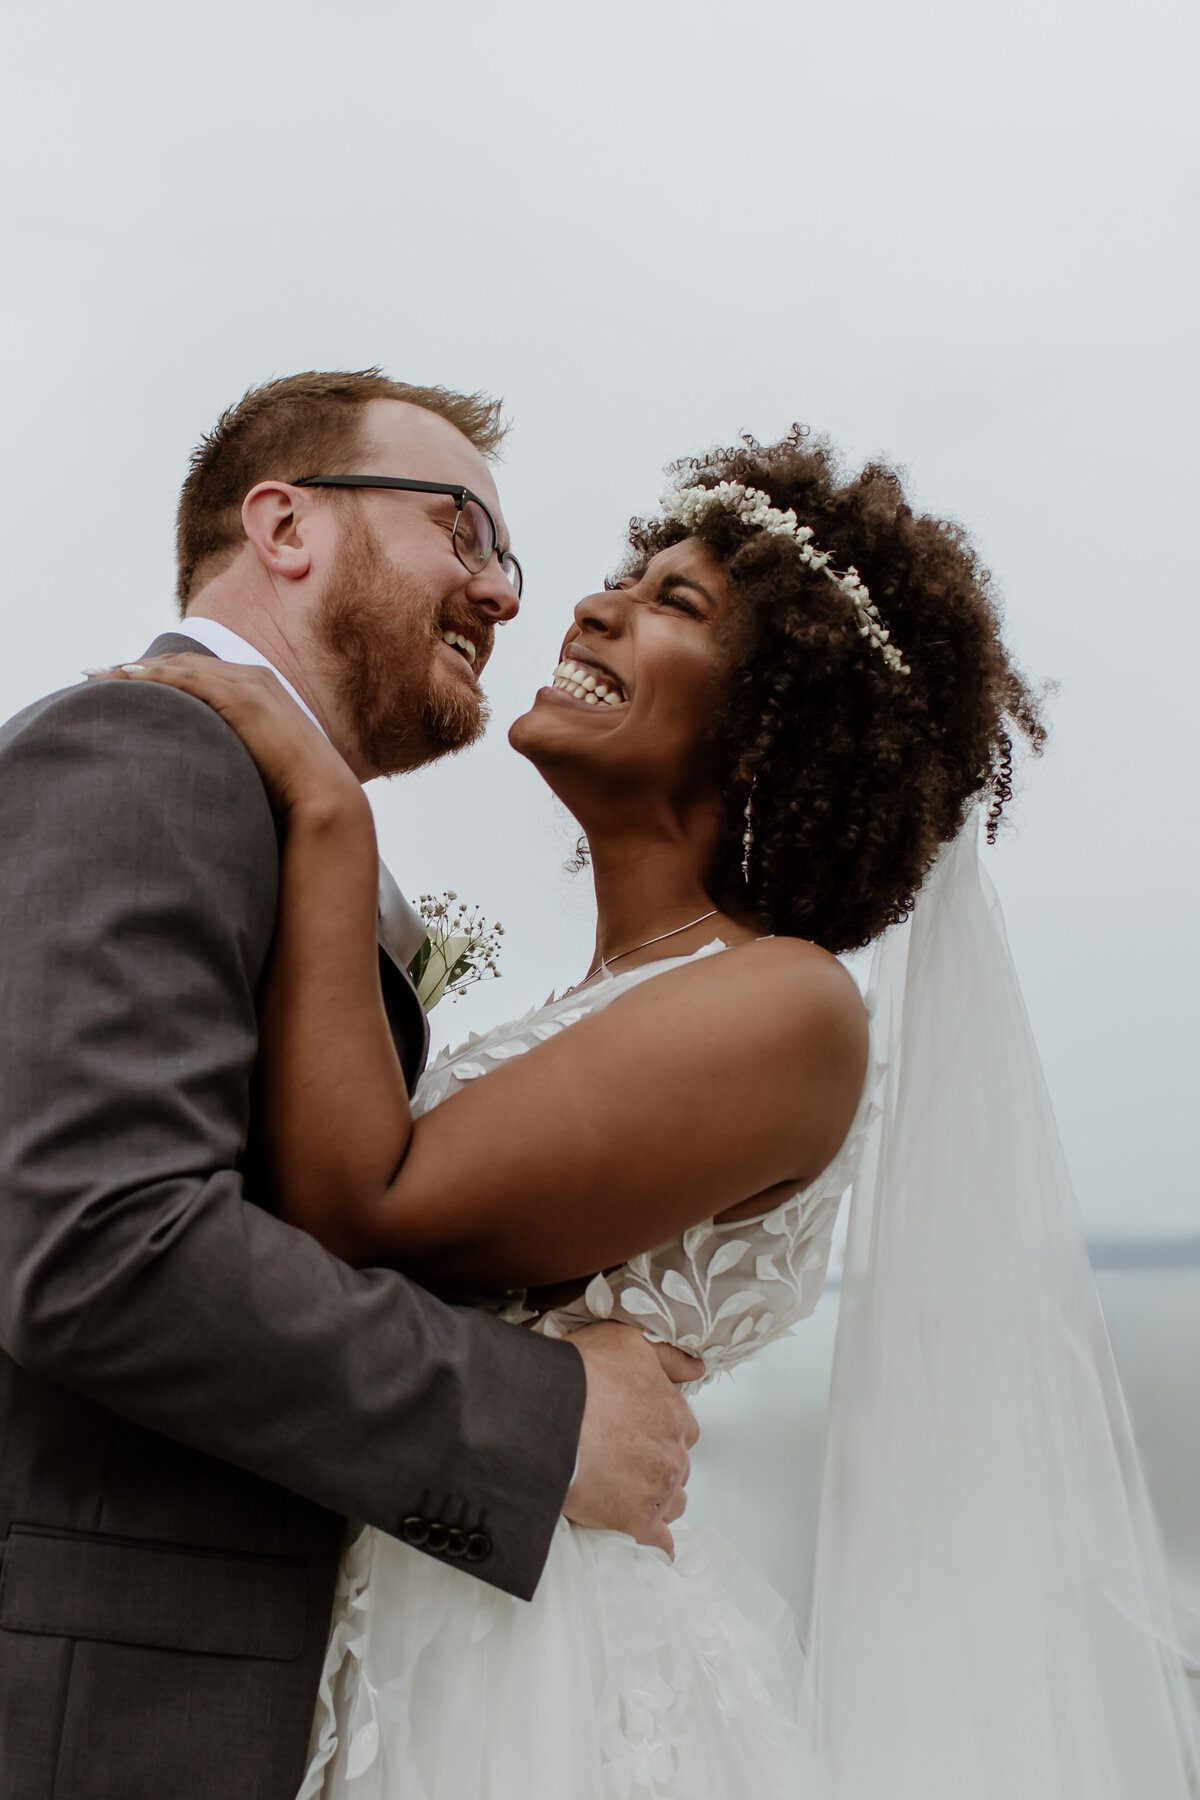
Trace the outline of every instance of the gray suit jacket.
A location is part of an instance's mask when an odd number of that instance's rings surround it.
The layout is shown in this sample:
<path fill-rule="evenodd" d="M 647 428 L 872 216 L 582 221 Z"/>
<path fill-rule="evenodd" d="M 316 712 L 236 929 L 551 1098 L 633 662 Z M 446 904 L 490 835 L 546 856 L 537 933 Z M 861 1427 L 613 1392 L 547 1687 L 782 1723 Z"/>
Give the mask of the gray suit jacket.
<path fill-rule="evenodd" d="M 89 684 L 45 698 L 0 729 L 0 1757 L 3 1800 L 290 1800 L 301 1774 L 345 1517 L 366 1520 L 521 1597 L 533 1593 L 569 1480 L 584 1397 L 583 1365 L 570 1349 L 438 1301 L 393 1270 L 353 1271 L 265 1209 L 246 1177 L 258 986 L 272 933 L 277 881 L 276 825 L 246 750 L 212 710 L 179 692 L 142 684 Z M 423 1024 L 403 972 L 384 969 L 394 1029 L 410 1075 L 423 1057 Z"/>

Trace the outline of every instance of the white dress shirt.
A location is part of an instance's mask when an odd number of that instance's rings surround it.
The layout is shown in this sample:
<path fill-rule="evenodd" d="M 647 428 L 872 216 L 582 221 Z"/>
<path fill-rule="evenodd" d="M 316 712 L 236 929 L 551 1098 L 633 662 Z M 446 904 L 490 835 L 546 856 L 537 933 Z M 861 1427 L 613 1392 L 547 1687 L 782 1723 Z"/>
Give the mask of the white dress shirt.
<path fill-rule="evenodd" d="M 406 899 L 385 864 L 380 858 L 379 901 L 379 937 L 401 969 L 406 968 L 426 937 L 426 928 L 419 915 Z M 224 625 L 211 619 L 186 615 L 181 624 L 181 632 L 210 651 L 220 660 L 243 665 L 270 668 L 290 696 L 323 735 L 328 736 L 320 722 L 295 688 L 272 662 L 261 651 Z"/>

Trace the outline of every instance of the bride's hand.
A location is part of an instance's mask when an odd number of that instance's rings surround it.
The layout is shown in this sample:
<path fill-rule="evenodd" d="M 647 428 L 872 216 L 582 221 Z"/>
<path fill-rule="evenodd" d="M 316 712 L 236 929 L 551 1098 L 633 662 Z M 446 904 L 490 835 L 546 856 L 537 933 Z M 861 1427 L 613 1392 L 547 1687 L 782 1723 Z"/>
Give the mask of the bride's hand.
<path fill-rule="evenodd" d="M 196 652 L 157 657 L 108 669 L 87 671 L 88 680 L 147 681 L 180 689 L 212 707 L 242 740 L 260 771 L 275 811 L 287 815 L 316 807 L 348 807 L 355 811 L 366 804 L 359 782 L 329 741 L 289 696 L 274 673 L 266 668 L 228 663 Z"/>

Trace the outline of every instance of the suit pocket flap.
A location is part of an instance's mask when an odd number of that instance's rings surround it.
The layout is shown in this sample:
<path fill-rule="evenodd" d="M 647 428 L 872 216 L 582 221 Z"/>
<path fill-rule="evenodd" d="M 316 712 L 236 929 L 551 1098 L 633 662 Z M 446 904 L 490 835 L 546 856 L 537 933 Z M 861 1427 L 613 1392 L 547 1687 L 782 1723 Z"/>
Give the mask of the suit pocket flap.
<path fill-rule="evenodd" d="M 306 1565 L 291 1559 L 237 1554 L 192 1547 L 14 1526 L 6 1543 L 0 1580 L 0 1630 L 238 1657 L 289 1660 L 299 1655 L 304 1645 L 307 1602 Z"/>

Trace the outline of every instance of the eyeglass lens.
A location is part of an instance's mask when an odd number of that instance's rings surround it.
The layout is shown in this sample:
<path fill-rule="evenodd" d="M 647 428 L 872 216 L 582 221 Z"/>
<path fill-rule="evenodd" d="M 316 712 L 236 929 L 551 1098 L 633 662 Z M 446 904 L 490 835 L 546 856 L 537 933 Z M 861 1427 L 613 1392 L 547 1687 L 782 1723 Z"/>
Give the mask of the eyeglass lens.
<path fill-rule="evenodd" d="M 482 507 L 472 500 L 466 499 L 457 517 L 455 531 L 456 539 L 464 564 L 478 572 L 485 568 L 495 548 L 495 541 L 490 522 Z"/>
<path fill-rule="evenodd" d="M 468 497 L 458 515 L 455 530 L 455 542 L 464 565 L 475 572 L 481 572 L 487 565 L 496 549 L 496 541 L 491 521 L 482 507 Z M 521 576 L 519 566 L 514 558 L 507 553 L 500 558 L 504 575 L 520 594 Z"/>

